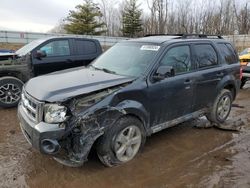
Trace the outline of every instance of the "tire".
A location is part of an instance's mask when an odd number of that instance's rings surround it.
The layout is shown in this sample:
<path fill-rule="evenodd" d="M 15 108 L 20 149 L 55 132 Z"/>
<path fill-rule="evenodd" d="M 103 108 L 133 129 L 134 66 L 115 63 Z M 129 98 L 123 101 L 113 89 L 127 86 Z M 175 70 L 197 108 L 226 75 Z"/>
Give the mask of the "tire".
<path fill-rule="evenodd" d="M 242 78 L 241 82 L 240 89 L 243 89 L 244 86 L 247 81 L 247 79 L 246 78 Z"/>
<path fill-rule="evenodd" d="M 17 106 L 18 103 L 21 97 L 22 88 L 23 86 L 23 82 L 20 80 L 14 77 L 4 77 L 0 78 L 0 107 L 8 108 Z"/>
<path fill-rule="evenodd" d="M 101 162 L 106 166 L 110 167 L 120 165 L 129 161 L 133 159 L 139 151 L 140 151 L 144 144 L 146 139 L 146 135 L 142 123 L 138 119 L 131 116 L 125 116 L 118 120 L 114 126 L 107 130 L 105 134 L 101 137 L 96 146 L 97 154 Z M 133 144 L 132 140 L 136 141 Z"/>
<path fill-rule="evenodd" d="M 227 118 L 230 113 L 232 105 L 233 98 L 232 95 L 231 91 L 227 90 L 228 89 L 223 89 L 216 98 L 216 99 L 213 105 L 210 110 L 210 111 L 206 116 L 209 121 L 213 123 L 220 124 L 224 122 Z"/>

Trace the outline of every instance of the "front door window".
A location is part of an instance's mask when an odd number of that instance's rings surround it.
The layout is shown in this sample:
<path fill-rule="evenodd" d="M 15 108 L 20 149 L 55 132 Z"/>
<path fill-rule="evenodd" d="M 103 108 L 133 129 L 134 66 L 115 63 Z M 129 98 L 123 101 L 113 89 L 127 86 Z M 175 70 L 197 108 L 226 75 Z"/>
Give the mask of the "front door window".
<path fill-rule="evenodd" d="M 174 69 L 176 74 L 179 74 L 187 72 L 191 70 L 191 65 L 190 50 L 189 46 L 176 46 L 178 47 L 174 47 L 167 51 L 160 63 L 161 65 L 172 66 Z"/>
<path fill-rule="evenodd" d="M 57 40 L 59 41 L 54 41 L 49 43 L 39 49 L 46 52 L 47 57 L 66 56 L 70 55 L 70 49 L 68 40 Z"/>

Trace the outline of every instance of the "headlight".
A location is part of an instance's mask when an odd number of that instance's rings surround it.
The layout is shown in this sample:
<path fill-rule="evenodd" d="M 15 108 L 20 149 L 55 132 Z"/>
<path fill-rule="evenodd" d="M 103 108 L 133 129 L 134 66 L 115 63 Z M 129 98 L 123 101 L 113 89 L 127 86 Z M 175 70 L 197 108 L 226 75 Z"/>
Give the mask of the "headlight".
<path fill-rule="evenodd" d="M 46 123 L 60 123 L 65 121 L 68 117 L 66 116 L 67 112 L 67 108 L 65 106 L 61 106 L 57 104 L 47 104 L 46 106 L 45 104 L 44 111 L 44 119 Z"/>

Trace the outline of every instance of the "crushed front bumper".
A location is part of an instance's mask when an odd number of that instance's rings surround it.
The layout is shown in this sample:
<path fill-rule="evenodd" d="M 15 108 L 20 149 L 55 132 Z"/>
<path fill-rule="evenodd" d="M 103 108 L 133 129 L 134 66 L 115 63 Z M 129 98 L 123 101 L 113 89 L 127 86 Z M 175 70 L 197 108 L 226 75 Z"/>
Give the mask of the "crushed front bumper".
<path fill-rule="evenodd" d="M 30 120 L 23 109 L 21 104 L 19 104 L 18 109 L 18 116 L 20 123 L 20 127 L 25 137 L 30 144 L 36 149 L 45 154 L 54 154 L 53 152 L 51 153 L 46 152 L 46 151 L 42 145 L 43 142 L 47 140 L 51 140 L 56 142 L 61 140 L 65 133 L 65 128 L 61 128 L 60 129 L 59 124 L 48 124 L 44 122 L 41 122 L 37 124 Z"/>

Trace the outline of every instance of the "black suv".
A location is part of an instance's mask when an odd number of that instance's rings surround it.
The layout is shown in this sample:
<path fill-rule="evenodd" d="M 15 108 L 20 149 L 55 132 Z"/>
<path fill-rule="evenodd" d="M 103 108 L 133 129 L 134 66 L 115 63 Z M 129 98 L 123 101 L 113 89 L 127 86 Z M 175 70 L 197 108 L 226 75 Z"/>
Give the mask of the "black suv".
<path fill-rule="evenodd" d="M 21 101 L 18 108 L 18 114 L 22 131 L 24 135 L 31 144 L 42 153 L 51 155 L 59 162 L 69 166 L 80 166 L 87 159 L 90 149 L 94 146 L 101 161 L 109 167 L 127 162 L 134 158 L 145 142 L 147 136 L 185 121 L 204 115 L 213 123 L 223 123 L 229 115 L 232 102 L 235 98 L 240 86 L 240 64 L 234 49 L 230 43 L 220 37 L 201 35 L 167 35 L 165 36 L 150 36 L 118 43 L 93 62 L 89 67 L 74 69 L 34 78 L 29 81 L 24 87 Z"/>
<path fill-rule="evenodd" d="M 0 54 L 0 107 L 12 107 L 17 105 L 20 99 L 21 92 L 23 84 L 24 83 L 31 78 L 37 76 L 52 72 L 69 68 L 88 65 L 92 60 L 99 56 L 102 52 L 101 45 L 97 40 L 93 39 L 82 38 L 64 37 L 51 37 L 35 40 L 18 50 L 14 53 L 4 53 Z"/>

